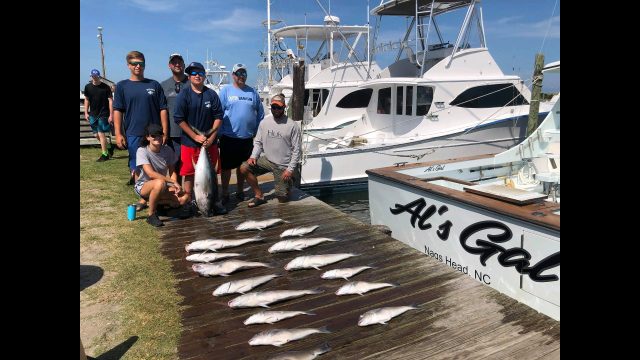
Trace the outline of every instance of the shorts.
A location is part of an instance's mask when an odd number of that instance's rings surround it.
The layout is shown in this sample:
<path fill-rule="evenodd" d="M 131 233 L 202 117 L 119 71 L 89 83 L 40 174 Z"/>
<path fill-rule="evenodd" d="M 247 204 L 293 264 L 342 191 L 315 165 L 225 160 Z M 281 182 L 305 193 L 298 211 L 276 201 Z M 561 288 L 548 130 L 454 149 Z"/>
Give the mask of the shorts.
<path fill-rule="evenodd" d="M 225 136 L 220 136 L 220 151 L 221 169 L 226 170 L 237 168 L 245 161 L 248 160 L 253 149 L 253 138 L 244 139 L 238 138 L 233 138 Z"/>
<path fill-rule="evenodd" d="M 134 185 L 134 190 L 137 195 L 142 198 L 148 201 L 148 198 L 141 195 L 141 190 L 145 182 L 140 181 L 136 181 L 136 182 Z"/>
<path fill-rule="evenodd" d="M 292 177 L 287 181 L 282 180 L 282 174 L 287 168 L 282 168 L 278 165 L 268 160 L 266 156 L 262 156 L 257 159 L 256 165 L 250 165 L 245 162 L 243 163 L 253 175 L 258 176 L 271 172 L 273 174 L 275 185 L 275 196 L 288 196 L 291 188 L 296 179 L 300 177 L 297 168 L 295 168 Z"/>
<path fill-rule="evenodd" d="M 175 169 L 176 173 L 180 174 L 181 164 L 182 163 L 181 158 L 181 138 L 179 137 L 170 137 L 168 140 L 167 145 L 173 149 L 175 153 L 178 160 L 175 165 Z"/>
<path fill-rule="evenodd" d="M 105 133 L 111 133 L 111 126 L 108 121 L 108 118 L 102 117 L 95 117 L 90 115 L 89 118 L 89 123 L 91 127 L 93 134 L 97 134 L 98 132 Z"/>
<path fill-rule="evenodd" d="M 136 156 L 137 150 L 139 147 L 140 142 L 143 138 L 143 136 L 126 136 L 127 144 L 127 148 L 129 155 L 129 167 L 131 171 L 135 170 L 136 168 Z"/>
<path fill-rule="evenodd" d="M 202 147 L 193 148 L 185 145 L 181 145 L 181 161 L 182 163 L 180 171 L 180 176 L 194 175 L 195 172 L 194 163 L 197 163 Z M 209 158 L 211 166 L 214 168 L 212 171 L 216 171 L 219 157 L 219 154 L 217 145 L 211 145 L 208 149 Z"/>

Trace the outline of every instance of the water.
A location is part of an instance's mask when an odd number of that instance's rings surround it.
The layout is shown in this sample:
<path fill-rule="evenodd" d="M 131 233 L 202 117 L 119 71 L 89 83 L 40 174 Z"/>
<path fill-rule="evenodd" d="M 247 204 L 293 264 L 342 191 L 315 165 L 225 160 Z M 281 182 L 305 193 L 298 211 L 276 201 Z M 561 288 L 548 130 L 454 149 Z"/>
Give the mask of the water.
<path fill-rule="evenodd" d="M 366 224 L 370 224 L 370 216 L 368 198 L 368 189 L 366 185 L 364 186 L 338 189 L 332 188 L 317 190 L 305 191 L 322 201 L 346 214 L 359 220 Z"/>

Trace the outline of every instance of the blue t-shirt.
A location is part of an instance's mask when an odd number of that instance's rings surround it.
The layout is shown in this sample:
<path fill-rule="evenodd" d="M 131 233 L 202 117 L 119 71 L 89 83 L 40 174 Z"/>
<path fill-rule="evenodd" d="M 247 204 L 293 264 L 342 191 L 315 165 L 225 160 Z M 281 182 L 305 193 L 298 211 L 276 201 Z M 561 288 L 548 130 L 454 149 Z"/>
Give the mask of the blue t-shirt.
<path fill-rule="evenodd" d="M 160 109 L 167 109 L 167 102 L 162 87 L 157 81 L 146 78 L 140 81 L 124 80 L 117 83 L 113 103 L 113 109 L 118 110 L 124 113 L 124 119 L 123 124 L 126 136 L 145 136 L 145 126 L 151 123 L 161 125 L 160 114 Z"/>
<path fill-rule="evenodd" d="M 192 127 L 204 133 L 212 129 L 214 120 L 217 119 L 222 119 L 223 113 L 221 103 L 217 94 L 211 89 L 205 86 L 200 94 L 197 93 L 189 86 L 179 93 L 176 100 L 176 104 L 174 112 L 174 120 L 177 125 L 184 120 Z M 184 131 L 181 136 L 181 143 L 186 146 L 191 147 L 199 147 L 202 145 L 192 140 Z"/>
<path fill-rule="evenodd" d="M 219 95 L 224 111 L 223 123 L 219 134 L 234 138 L 240 138 L 245 139 L 254 137 L 257 131 L 258 126 L 264 117 L 264 110 L 258 94 L 252 87 L 245 85 L 242 90 L 230 84 L 222 88 Z"/>

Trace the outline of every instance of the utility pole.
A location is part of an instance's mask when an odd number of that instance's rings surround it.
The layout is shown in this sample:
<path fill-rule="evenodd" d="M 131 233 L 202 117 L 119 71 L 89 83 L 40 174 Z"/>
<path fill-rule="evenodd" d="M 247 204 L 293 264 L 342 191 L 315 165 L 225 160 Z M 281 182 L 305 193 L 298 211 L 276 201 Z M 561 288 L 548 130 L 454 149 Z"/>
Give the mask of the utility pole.
<path fill-rule="evenodd" d="M 104 55 L 103 40 L 102 32 L 103 28 L 100 26 L 98 26 L 97 29 L 99 33 L 98 32 L 97 38 L 99 39 L 100 43 L 101 54 L 102 68 L 102 77 L 105 78 L 106 78 L 106 71 L 104 59 Z"/>
<path fill-rule="evenodd" d="M 541 95 L 542 81 L 543 77 L 542 70 L 544 63 L 544 54 L 538 53 L 535 58 L 535 62 L 532 85 L 532 92 L 530 104 L 530 108 L 528 122 L 526 137 L 535 131 L 538 126 L 538 118 L 540 101 Z"/>

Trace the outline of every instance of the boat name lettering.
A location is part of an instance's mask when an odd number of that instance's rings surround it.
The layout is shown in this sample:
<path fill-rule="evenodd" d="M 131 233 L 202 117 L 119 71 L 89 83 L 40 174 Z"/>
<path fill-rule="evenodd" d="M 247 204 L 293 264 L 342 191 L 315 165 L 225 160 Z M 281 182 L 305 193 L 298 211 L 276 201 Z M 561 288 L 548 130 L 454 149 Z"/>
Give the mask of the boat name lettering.
<path fill-rule="evenodd" d="M 395 204 L 395 208 L 390 208 L 390 212 L 395 215 L 397 215 L 406 212 L 412 215 L 410 221 L 411 225 L 415 228 L 416 222 L 418 219 L 418 226 L 420 230 L 426 230 L 432 227 L 431 223 L 425 223 L 436 211 L 436 206 L 432 205 L 425 209 L 424 213 L 420 214 L 427 204 L 424 198 L 420 198 L 405 205 Z M 438 226 L 437 235 L 443 241 L 447 240 L 453 223 L 447 220 Z M 437 211 L 440 216 L 449 210 L 446 205 L 442 205 Z"/>
<path fill-rule="evenodd" d="M 556 274 L 547 275 L 540 275 L 543 271 L 560 265 L 560 252 L 549 255 L 531 267 L 530 264 L 531 255 L 527 250 L 520 248 L 515 248 L 507 249 L 496 244 L 506 242 L 512 238 L 512 233 L 510 229 L 502 223 L 495 221 L 480 221 L 466 227 L 460 234 L 460 242 L 462 246 L 468 253 L 480 255 L 480 261 L 483 266 L 486 266 L 486 261 L 492 256 L 498 254 L 497 261 L 504 267 L 514 266 L 520 274 L 529 276 L 531 280 L 539 282 L 547 282 L 560 280 Z M 476 239 L 476 243 L 477 247 L 470 246 L 467 241 L 471 236 L 480 231 L 494 229 L 503 231 L 499 234 L 489 234 L 485 236 L 491 241 L 480 239 Z"/>
<path fill-rule="evenodd" d="M 430 166 L 429 166 L 422 172 L 426 172 L 439 171 L 444 170 L 445 166 L 444 164 L 438 164 Z"/>
<path fill-rule="evenodd" d="M 424 246 L 424 250 L 425 254 L 440 262 L 444 263 L 449 266 L 456 270 L 468 275 L 468 266 L 462 266 L 462 264 L 454 262 L 452 258 L 445 255 L 444 260 L 442 255 L 432 250 L 428 246 Z"/>

